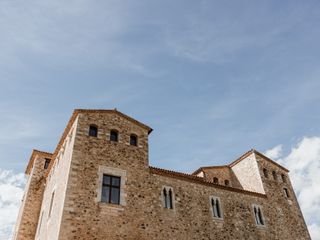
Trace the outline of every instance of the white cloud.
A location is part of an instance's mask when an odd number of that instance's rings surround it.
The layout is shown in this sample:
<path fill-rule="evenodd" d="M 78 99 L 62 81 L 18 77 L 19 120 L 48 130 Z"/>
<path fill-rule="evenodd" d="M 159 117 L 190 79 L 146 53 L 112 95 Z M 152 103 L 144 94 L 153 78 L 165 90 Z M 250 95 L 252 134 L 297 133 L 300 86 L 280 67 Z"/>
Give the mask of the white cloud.
<path fill-rule="evenodd" d="M 12 232 L 17 216 L 19 208 L 23 194 L 25 182 L 24 174 L 20 173 L 16 174 L 11 171 L 5 170 L 0 169 L 0 239 L 10 239 Z"/>
<path fill-rule="evenodd" d="M 266 151 L 265 154 L 268 157 L 272 159 L 277 159 L 281 156 L 282 152 L 282 145 L 277 145 L 277 146 L 273 148 Z"/>
<path fill-rule="evenodd" d="M 293 147 L 288 155 L 283 157 L 277 161 L 286 167 L 290 170 L 290 177 L 303 213 L 313 240 L 320 240 L 320 180 L 319 176 L 320 170 L 320 137 L 304 137 L 297 145 Z M 278 146 L 265 152 L 278 157 L 281 157 L 281 148 Z"/>

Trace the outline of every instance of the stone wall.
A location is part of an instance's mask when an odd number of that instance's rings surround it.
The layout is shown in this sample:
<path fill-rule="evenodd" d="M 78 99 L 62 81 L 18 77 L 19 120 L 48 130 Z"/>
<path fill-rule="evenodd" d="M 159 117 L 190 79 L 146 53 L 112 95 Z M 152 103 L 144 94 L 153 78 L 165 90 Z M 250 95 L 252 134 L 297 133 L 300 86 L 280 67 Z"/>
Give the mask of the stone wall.
<path fill-rule="evenodd" d="M 93 111 L 94 112 L 80 112 L 58 154 L 47 180 L 38 228 L 36 239 L 47 240 L 75 240 L 79 239 L 98 240 L 102 239 L 123 240 L 148 240 L 152 239 L 163 240 L 236 239 L 263 240 L 272 239 L 309 240 L 310 238 L 286 171 L 277 165 L 253 153 L 248 155 L 220 172 L 216 170 L 208 171 L 206 178 L 149 167 L 148 155 L 148 134 L 150 129 L 117 113 Z M 103 173 L 121 177 L 120 205 L 101 202 L 101 186 Z M 276 170 L 279 175 L 286 174 L 287 182 L 275 181 L 271 179 L 272 175 L 267 179 L 263 176 L 263 168 Z M 216 197 L 220 199 L 222 219 L 213 218 L 210 197 Z M 170 210 L 164 207 L 163 187 L 173 190 L 173 206 Z M 261 206 L 265 226 L 257 226 L 253 212 L 253 206 Z M 231 179 L 231 187 L 211 183 L 207 181 L 215 175 L 222 180 Z M 113 142 L 109 139 L 110 130 L 117 130 L 119 134 L 119 142 Z M 92 137 L 88 135 L 91 123 L 98 127 L 98 137 Z M 138 146 L 130 146 L 130 134 L 138 135 Z M 282 192 L 285 186 L 292 195 L 287 199 Z M 53 202 L 51 196 L 54 191 L 55 195 Z M 51 217 L 48 216 L 52 205 Z"/>
<path fill-rule="evenodd" d="M 146 239 L 245 239 L 310 239 L 305 228 L 295 228 L 287 226 L 303 225 L 303 221 L 300 217 L 290 218 L 296 214 L 295 210 L 289 214 L 279 214 L 278 203 L 271 197 L 242 190 L 193 181 L 189 178 L 178 177 L 174 174 L 153 173 L 148 166 L 148 134 L 146 130 L 116 115 L 110 114 L 80 114 L 71 166 L 70 179 L 69 183 L 73 188 L 68 188 L 59 239 L 137 239 L 141 240 Z M 110 168 L 125 172 L 123 187 L 125 199 L 125 204 L 115 205 L 97 201 L 99 193 L 99 171 L 105 168 Z M 250 164 L 244 159 L 244 164 L 238 163 L 236 169 L 237 174 L 241 173 L 240 179 L 243 184 L 246 176 L 254 176 L 254 179 L 248 178 L 247 180 L 258 180 L 259 191 L 263 188 L 258 166 L 254 157 L 250 157 Z M 213 219 L 209 200 L 210 196 L 220 197 L 223 214 L 223 220 Z M 174 209 L 167 209 L 163 207 L 162 192 L 164 186 L 173 188 L 174 194 Z M 257 226 L 254 219 L 252 207 L 255 204 L 262 207 L 266 226 Z M 108 141 L 108 134 L 111 129 L 118 129 L 120 138 L 118 143 Z M 99 127 L 98 138 L 88 137 L 88 127 L 93 123 Z M 129 146 L 129 136 L 133 131 L 139 138 L 139 147 Z M 252 169 L 249 165 L 256 164 Z M 249 171 L 254 170 L 254 175 Z"/>
<path fill-rule="evenodd" d="M 23 197 L 14 234 L 14 239 L 19 240 L 23 240 L 34 239 L 38 222 L 39 215 L 43 197 L 43 193 L 45 188 L 45 169 L 44 171 L 45 158 L 40 155 L 35 157 L 31 171 L 29 175 L 27 184 L 25 189 L 25 193 Z"/>

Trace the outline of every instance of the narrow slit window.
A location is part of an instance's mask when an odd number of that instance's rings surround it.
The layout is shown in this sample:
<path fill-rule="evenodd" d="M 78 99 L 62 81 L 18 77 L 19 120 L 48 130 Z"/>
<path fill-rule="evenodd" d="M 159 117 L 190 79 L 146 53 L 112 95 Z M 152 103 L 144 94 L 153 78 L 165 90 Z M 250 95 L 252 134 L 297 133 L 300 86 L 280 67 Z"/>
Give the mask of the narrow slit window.
<path fill-rule="evenodd" d="M 110 133 L 110 141 L 117 142 L 118 142 L 118 132 L 115 130 L 111 130 Z"/>
<path fill-rule="evenodd" d="M 97 137 L 98 133 L 98 129 L 97 126 L 93 125 L 90 125 L 89 130 L 89 136 L 93 137 Z"/>
<path fill-rule="evenodd" d="M 49 210 L 49 219 L 51 217 L 53 205 L 55 194 L 55 192 L 53 192 L 51 198 Z"/>
<path fill-rule="evenodd" d="M 130 145 L 135 146 L 137 146 L 138 142 L 138 139 L 136 135 L 132 134 L 131 136 L 130 134 Z"/>
<path fill-rule="evenodd" d="M 116 176 L 107 175 L 103 175 L 102 189 L 101 200 L 103 202 L 115 204 L 120 204 L 120 190 L 121 178 Z"/>
<path fill-rule="evenodd" d="M 268 170 L 267 169 L 263 169 L 264 177 L 266 178 L 270 177 L 268 175 Z"/>

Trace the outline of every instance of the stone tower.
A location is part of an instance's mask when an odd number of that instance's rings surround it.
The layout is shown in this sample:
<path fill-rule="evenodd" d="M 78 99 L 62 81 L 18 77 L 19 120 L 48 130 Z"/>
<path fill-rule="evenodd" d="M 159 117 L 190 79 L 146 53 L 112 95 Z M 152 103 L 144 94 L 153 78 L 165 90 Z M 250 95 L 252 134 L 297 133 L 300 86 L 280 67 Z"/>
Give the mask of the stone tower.
<path fill-rule="evenodd" d="M 116 110 L 75 110 L 53 154 L 37 151 L 33 152 L 26 171 L 29 178 L 16 227 L 14 239 L 66 240 L 71 239 L 135 239 L 140 240 L 161 239 L 310 239 L 305 223 L 288 176 L 288 170 L 255 150 L 251 150 L 229 165 L 202 167 L 192 174 L 181 173 L 149 166 L 148 153 L 148 137 L 153 129 Z"/>

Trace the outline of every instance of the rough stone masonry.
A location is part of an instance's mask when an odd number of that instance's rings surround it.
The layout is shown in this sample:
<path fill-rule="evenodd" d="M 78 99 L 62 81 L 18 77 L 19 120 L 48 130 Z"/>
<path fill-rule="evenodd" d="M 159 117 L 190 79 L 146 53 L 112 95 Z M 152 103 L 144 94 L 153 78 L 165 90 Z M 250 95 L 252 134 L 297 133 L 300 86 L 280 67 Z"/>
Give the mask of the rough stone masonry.
<path fill-rule="evenodd" d="M 229 165 L 201 167 L 192 174 L 181 173 L 149 166 L 148 151 L 148 137 L 152 129 L 144 124 L 116 110 L 90 110 L 76 109 L 73 114 L 54 152 L 50 153 L 34 150 L 26 169 L 28 180 L 15 229 L 14 239 L 61 240 L 91 239 L 116 240 L 124 239 L 137 240 L 157 239 L 161 240 L 250 239 L 254 240 L 263 239 L 306 240 L 310 237 L 288 175 L 288 170 L 255 150 L 250 150 Z"/>

